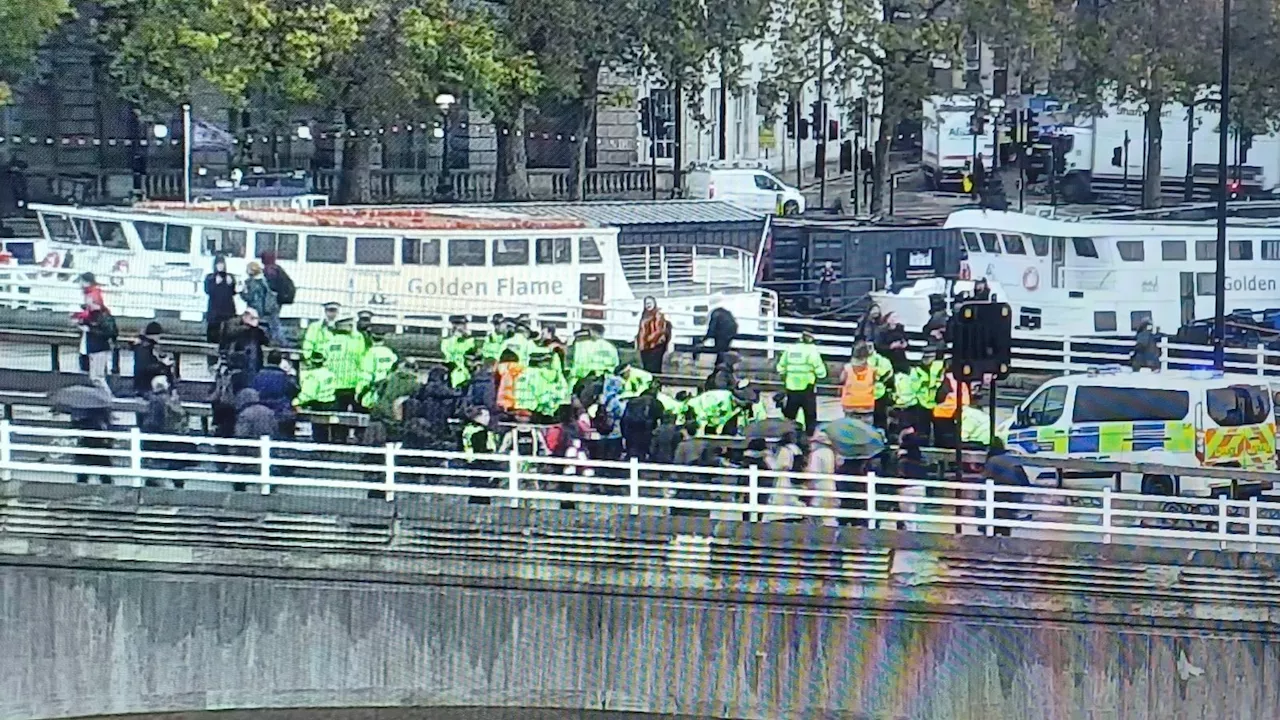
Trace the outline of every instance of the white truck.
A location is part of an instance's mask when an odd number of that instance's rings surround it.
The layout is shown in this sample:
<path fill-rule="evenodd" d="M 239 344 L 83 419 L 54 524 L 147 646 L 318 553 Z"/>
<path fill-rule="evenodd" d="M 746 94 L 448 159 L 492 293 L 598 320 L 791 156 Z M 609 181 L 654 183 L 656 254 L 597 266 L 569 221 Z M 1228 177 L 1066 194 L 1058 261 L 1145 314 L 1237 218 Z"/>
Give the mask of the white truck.
<path fill-rule="evenodd" d="M 1095 117 L 1076 117 L 1074 124 L 1061 126 L 1041 138 L 1041 143 L 1058 144 L 1059 192 L 1066 201 L 1076 203 L 1090 202 L 1096 190 L 1118 190 L 1126 184 L 1131 192 L 1141 189 L 1145 160 L 1144 110 L 1138 104 L 1111 104 Z M 1280 183 L 1280 138 L 1271 134 L 1254 136 L 1249 147 L 1242 151 L 1233 134 L 1230 138 L 1228 157 L 1233 195 L 1254 195 L 1269 192 Z M 1165 192 L 1182 193 L 1187 172 L 1187 110 L 1182 104 L 1169 103 L 1162 110 L 1161 176 Z M 1217 187 L 1218 137 L 1218 118 L 1215 106 L 1197 107 L 1192 145 L 1192 177 L 1200 196 L 1214 196 Z"/>
<path fill-rule="evenodd" d="M 985 170 L 990 171 L 993 165 L 995 127 L 988 112 L 983 136 L 975 138 L 971 128 L 971 118 L 975 110 L 975 98 L 970 96 L 954 95 L 929 97 L 923 100 L 922 115 L 922 153 L 921 168 L 929 188 L 959 190 L 963 176 L 973 163 L 975 154 L 979 156 Z"/>

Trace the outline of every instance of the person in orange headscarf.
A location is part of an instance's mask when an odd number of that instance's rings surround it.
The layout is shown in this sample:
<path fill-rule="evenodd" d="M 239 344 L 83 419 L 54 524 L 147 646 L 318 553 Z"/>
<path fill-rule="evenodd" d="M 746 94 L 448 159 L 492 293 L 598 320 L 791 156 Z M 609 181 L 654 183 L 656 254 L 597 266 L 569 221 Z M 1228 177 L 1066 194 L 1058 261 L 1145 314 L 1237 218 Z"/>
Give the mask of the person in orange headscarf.
<path fill-rule="evenodd" d="M 662 373 L 662 362 L 672 337 L 672 326 L 659 309 L 653 297 L 644 297 L 644 311 L 643 311 L 636 340 L 636 345 L 643 369 L 649 373 L 658 374 Z"/>

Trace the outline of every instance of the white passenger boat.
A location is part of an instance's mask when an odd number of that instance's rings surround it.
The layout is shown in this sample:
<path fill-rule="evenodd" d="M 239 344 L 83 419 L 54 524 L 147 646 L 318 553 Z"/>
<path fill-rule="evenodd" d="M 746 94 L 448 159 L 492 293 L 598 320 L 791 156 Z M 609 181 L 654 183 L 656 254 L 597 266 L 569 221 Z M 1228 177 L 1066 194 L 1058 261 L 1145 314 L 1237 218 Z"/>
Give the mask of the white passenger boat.
<path fill-rule="evenodd" d="M 216 254 L 227 257 L 229 271 L 243 279 L 247 263 L 271 251 L 298 287 L 297 301 L 283 310 L 282 317 L 317 318 L 323 302 L 339 301 L 353 313 L 362 308 L 411 324 L 418 318 L 436 324 L 455 312 L 480 317 L 526 313 L 593 319 L 628 320 L 608 327 L 616 339 L 631 340 L 644 296 L 656 296 L 678 330 L 693 332 L 695 314 L 703 316 L 716 303 L 743 317 L 759 317 L 771 307 L 766 293 L 754 288 L 759 248 L 708 247 L 695 243 L 619 248 L 619 229 L 581 219 L 474 206 L 386 207 L 309 207 L 299 203 L 267 208 L 228 203 L 143 203 L 127 208 L 33 205 L 45 236 L 33 255 L 40 268 L 30 273 L 66 289 L 27 291 L 17 304 L 75 308 L 80 296 L 72 281 L 81 272 L 90 271 L 113 290 L 108 296 L 114 313 L 130 316 L 180 315 L 183 319 L 200 320 L 207 304 L 202 284 Z"/>
<path fill-rule="evenodd" d="M 930 295 L 971 290 L 971 279 L 986 278 L 998 300 L 1011 304 L 1017 331 L 1070 336 L 1130 335 L 1147 317 L 1163 332 L 1173 333 L 1197 319 L 1214 314 L 1216 239 L 1214 204 L 1150 211 L 1138 211 L 1067 219 L 985 210 L 960 210 L 950 215 L 945 227 L 960 230 L 967 253 L 967 279 L 925 279 L 872 294 L 872 300 L 899 318 L 908 330 L 920 329 L 929 318 Z M 1229 216 L 1226 268 L 1226 304 L 1228 312 L 1260 312 L 1280 306 L 1280 203 L 1257 202 L 1233 204 Z"/>

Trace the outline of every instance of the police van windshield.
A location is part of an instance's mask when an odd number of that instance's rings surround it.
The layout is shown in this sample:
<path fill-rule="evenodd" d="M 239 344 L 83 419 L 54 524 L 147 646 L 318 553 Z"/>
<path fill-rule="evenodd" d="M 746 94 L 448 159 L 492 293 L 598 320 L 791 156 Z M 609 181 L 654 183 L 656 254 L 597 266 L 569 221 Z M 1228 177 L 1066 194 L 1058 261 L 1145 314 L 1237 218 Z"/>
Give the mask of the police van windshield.
<path fill-rule="evenodd" d="M 1206 412 L 1219 425 L 1225 427 L 1259 424 L 1267 420 L 1271 411 L 1270 399 L 1266 391 L 1257 386 L 1242 385 L 1208 390 L 1206 400 Z"/>
<path fill-rule="evenodd" d="M 1190 399 L 1188 391 L 1141 388 L 1123 388 L 1092 386 L 1077 387 L 1072 419 L 1073 423 L 1136 422 L 1149 422 L 1183 420 L 1189 412 Z"/>

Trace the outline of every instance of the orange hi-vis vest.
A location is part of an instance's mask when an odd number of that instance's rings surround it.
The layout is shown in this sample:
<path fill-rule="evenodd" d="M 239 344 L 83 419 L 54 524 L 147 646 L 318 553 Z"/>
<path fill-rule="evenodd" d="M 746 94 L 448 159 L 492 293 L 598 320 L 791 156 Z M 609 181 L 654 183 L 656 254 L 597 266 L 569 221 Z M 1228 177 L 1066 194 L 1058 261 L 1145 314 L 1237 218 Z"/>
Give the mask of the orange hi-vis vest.
<path fill-rule="evenodd" d="M 498 407 L 509 412 L 515 408 L 516 402 L 516 382 L 523 369 L 519 363 L 509 362 L 498 365 L 499 382 L 496 400 Z"/>
<path fill-rule="evenodd" d="M 964 407 L 971 406 L 970 388 L 968 383 L 958 383 L 953 375 L 949 373 L 944 377 L 944 384 L 948 389 L 947 394 L 943 400 L 937 404 L 933 410 L 933 417 L 943 419 L 949 419 L 956 417 L 959 406 L 956 392 L 957 384 Z"/>
<path fill-rule="evenodd" d="M 844 410 L 853 412 L 868 413 L 874 411 L 875 403 L 875 370 L 869 364 L 859 369 L 847 372 L 841 391 L 841 405 Z"/>

